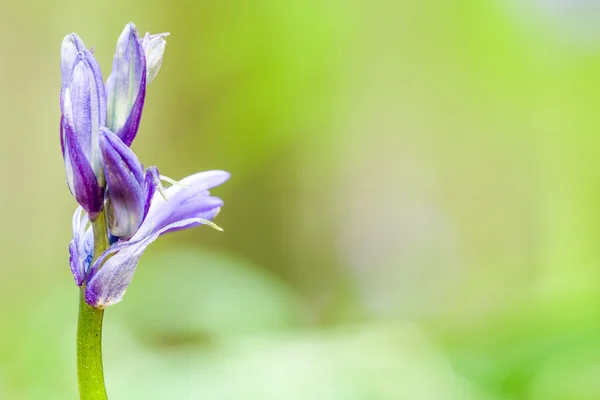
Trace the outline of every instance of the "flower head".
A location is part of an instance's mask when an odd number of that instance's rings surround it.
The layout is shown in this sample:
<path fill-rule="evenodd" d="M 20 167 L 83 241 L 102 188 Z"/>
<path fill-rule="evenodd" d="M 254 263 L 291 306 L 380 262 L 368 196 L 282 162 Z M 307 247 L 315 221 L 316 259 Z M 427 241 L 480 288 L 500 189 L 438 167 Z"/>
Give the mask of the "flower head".
<path fill-rule="evenodd" d="M 130 147 L 138 131 L 148 83 L 154 79 L 161 66 L 166 43 L 166 33 L 153 35 L 147 34 L 141 40 L 134 24 L 129 22 L 119 37 L 113 61 L 113 67 L 105 88 L 98 63 L 76 34 L 65 36 L 61 52 L 62 85 L 60 98 L 61 114 L 61 143 L 69 187 L 80 205 L 73 217 L 73 238 L 69 246 L 71 270 L 77 285 L 83 288 L 86 303 L 98 309 L 120 302 L 131 281 L 139 259 L 148 245 L 165 233 L 204 224 L 220 229 L 211 222 L 223 205 L 223 200 L 209 195 L 209 189 L 224 183 L 230 175 L 223 171 L 211 171 L 194 174 L 165 190 L 161 184 L 161 178 L 156 167 L 144 168 Z M 106 235 L 99 243 L 112 243 L 96 260 L 92 260 L 95 243 L 94 235 Z M 105 209 L 107 225 L 98 216 Z"/>

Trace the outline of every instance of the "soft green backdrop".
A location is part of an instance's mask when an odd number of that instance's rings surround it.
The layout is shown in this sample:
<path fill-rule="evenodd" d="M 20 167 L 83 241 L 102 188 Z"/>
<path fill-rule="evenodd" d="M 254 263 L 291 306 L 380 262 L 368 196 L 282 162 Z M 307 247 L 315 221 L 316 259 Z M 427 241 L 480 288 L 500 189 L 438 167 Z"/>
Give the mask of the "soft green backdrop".
<path fill-rule="evenodd" d="M 233 179 L 214 191 L 226 204 L 217 220 L 225 233 L 203 227 L 162 237 L 145 254 L 123 303 L 107 309 L 105 324 L 105 368 L 110 399 L 368 400 L 373 399 L 589 400 L 600 399 L 600 6 L 594 1 L 573 0 L 279 1 L 0 1 L 0 224 L 0 399 L 76 399 L 74 336 L 78 295 L 67 265 L 74 203 L 66 187 L 58 137 L 59 51 L 63 35 L 76 31 L 94 51 L 107 78 L 117 37 L 126 23 L 133 20 L 142 32 L 171 32 L 161 73 L 149 88 L 141 129 L 133 147 L 143 162 L 176 179 L 206 168 L 230 170 Z"/>

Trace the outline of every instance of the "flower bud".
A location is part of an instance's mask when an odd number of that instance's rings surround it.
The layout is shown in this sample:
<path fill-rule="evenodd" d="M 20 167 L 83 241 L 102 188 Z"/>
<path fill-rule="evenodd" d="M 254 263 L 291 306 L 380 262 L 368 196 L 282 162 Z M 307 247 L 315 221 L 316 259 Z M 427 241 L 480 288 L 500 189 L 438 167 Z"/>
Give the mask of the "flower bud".
<path fill-rule="evenodd" d="M 74 33 L 64 38 L 61 53 L 61 70 L 63 79 L 61 91 L 61 146 L 63 150 L 68 185 L 72 193 L 78 202 L 88 213 L 91 220 L 95 220 L 97 213 L 101 211 L 103 202 L 104 172 L 98 142 L 99 128 L 106 124 L 106 99 L 102 77 L 98 64 L 94 57 L 85 47 L 82 41 Z"/>
<path fill-rule="evenodd" d="M 132 237 L 138 230 L 145 218 L 155 191 L 155 177 L 158 173 L 156 168 L 149 168 L 145 174 L 143 167 L 134 153 L 117 135 L 106 128 L 102 128 L 100 136 L 100 147 L 103 159 L 107 184 L 107 193 L 106 212 L 109 230 L 113 236 L 126 240 Z"/>
<path fill-rule="evenodd" d="M 133 23 L 129 23 L 122 32 L 118 40 L 111 73 L 106 83 L 107 98 L 108 102 L 107 109 L 107 127 L 113 132 L 129 147 L 133 141 L 138 130 L 145 99 L 146 87 L 146 59 L 136 27 Z"/>

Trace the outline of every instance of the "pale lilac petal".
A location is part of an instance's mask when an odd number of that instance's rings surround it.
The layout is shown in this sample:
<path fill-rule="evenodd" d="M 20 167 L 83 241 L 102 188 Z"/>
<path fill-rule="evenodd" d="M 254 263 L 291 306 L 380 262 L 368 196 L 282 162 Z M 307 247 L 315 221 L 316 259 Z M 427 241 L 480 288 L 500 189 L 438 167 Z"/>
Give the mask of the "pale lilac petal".
<path fill-rule="evenodd" d="M 101 309 L 117 303 L 121 301 L 128 287 L 131 282 L 139 260 L 147 246 L 158 238 L 164 231 L 172 229 L 180 229 L 197 224 L 202 223 L 202 221 L 195 219 L 186 219 L 166 226 L 152 234 L 138 241 L 122 242 L 117 243 L 110 248 L 99 257 L 90 270 L 89 277 L 85 292 L 85 300 L 90 306 Z"/>
<path fill-rule="evenodd" d="M 155 193 L 149 210 L 144 222 L 133 239 L 138 239 L 150 235 L 168 225 L 178 221 L 193 218 L 200 218 L 210 220 L 215 217 L 223 203 L 221 199 L 208 195 L 208 190 L 223 183 L 229 179 L 230 173 L 223 171 L 206 171 L 189 176 L 180 181 L 178 185 L 171 186 L 165 192 L 167 200 L 163 199 L 159 192 Z"/>
<path fill-rule="evenodd" d="M 83 151 L 88 159 L 91 155 L 93 129 L 99 129 L 97 118 L 93 116 L 98 113 L 98 102 L 94 100 L 95 95 L 91 92 L 95 89 L 92 83 L 93 77 L 90 69 L 86 62 L 77 62 L 72 71 L 72 81 L 69 87 L 70 101 L 68 109 L 65 112 L 66 118 L 71 121 L 77 134 Z M 93 126 L 95 122 L 96 126 Z"/>
<path fill-rule="evenodd" d="M 63 101 L 64 91 L 71 80 L 71 73 L 78 58 L 78 54 L 82 51 L 87 50 L 82 40 L 74 33 L 65 36 L 63 40 L 61 48 L 61 66 L 62 84 L 60 98 L 61 111 L 63 107 Z"/>
<path fill-rule="evenodd" d="M 82 207 L 78 207 L 73 216 L 72 226 L 73 230 L 73 237 L 69 245 L 70 261 L 70 268 L 77 286 L 81 286 L 84 281 L 92 259 L 93 250 L 94 246 L 91 226 L 87 227 L 89 220 L 87 214 L 83 211 Z"/>

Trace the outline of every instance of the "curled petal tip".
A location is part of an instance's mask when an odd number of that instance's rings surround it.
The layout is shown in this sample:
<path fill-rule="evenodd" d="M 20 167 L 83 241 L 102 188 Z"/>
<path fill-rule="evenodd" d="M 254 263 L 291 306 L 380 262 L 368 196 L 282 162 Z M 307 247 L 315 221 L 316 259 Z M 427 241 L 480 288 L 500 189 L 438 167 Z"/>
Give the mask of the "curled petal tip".
<path fill-rule="evenodd" d="M 220 198 L 208 195 L 208 190 L 226 181 L 229 177 L 229 173 L 222 171 L 207 171 L 189 176 L 180 181 L 180 184 L 169 187 L 165 192 L 168 201 L 164 200 L 159 194 L 155 194 L 145 220 L 134 237 L 140 239 L 162 229 L 166 226 L 174 224 L 181 220 L 192 219 L 196 221 L 191 225 L 197 225 L 201 224 L 200 220 L 212 220 L 223 206 L 223 202 Z M 171 228 L 164 233 L 182 228 Z"/>
<path fill-rule="evenodd" d="M 142 45 L 144 50 L 147 63 L 147 83 L 152 82 L 158 73 L 162 64 L 166 43 L 165 37 L 169 36 L 169 33 L 153 34 L 147 33 L 142 41 Z"/>

